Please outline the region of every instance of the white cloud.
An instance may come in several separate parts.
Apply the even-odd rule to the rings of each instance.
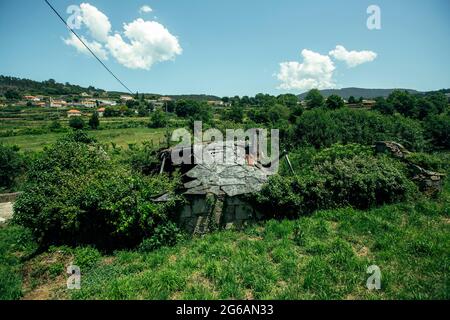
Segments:
[[[104,60],[108,60],[108,54],[106,50],[104,48],[102,44],[96,41],[89,42],[85,37],[81,36],[81,38],[89,47],[99,58]],[[63,40],[65,44],[75,47],[78,52],[89,55],[90,53],[88,50],[77,37],[73,34],[68,38]]]
[[[277,88],[291,90],[291,89],[308,90],[314,88],[323,89],[336,87],[332,79],[332,78],[335,67],[329,56],[317,53],[310,50],[305,49],[300,53],[303,57],[303,62],[301,63],[294,61],[280,63],[280,68],[279,72],[276,76],[282,83]]]
[[[107,16],[95,7],[87,3],[83,3],[80,5],[81,13],[81,20],[86,26],[89,30],[91,35],[94,39],[98,41],[103,42],[107,41],[108,34],[111,30],[111,24]]]
[[[141,7],[139,11],[139,13],[149,13],[153,11],[153,10],[150,6],[146,5],[145,5]]]
[[[140,18],[135,20],[128,24],[124,24],[124,29],[123,33],[116,32],[111,36],[111,24],[107,16],[100,11],[95,7],[87,3],[80,4],[81,14],[81,23],[86,26],[93,39],[91,42],[82,36],[83,41],[91,48],[91,50],[101,58],[106,60],[110,54],[121,64],[128,68],[149,70],[153,64],[173,59],[182,53],[182,49],[177,38],[173,35],[161,24],[155,21],[145,21]],[[73,34],[68,38],[63,40],[66,44],[75,47],[80,53],[90,53]],[[150,6],[143,6],[141,10],[151,12]]]
[[[348,67],[354,67],[364,63],[373,61],[377,56],[376,52],[366,50],[360,51],[349,51],[341,45],[337,45],[335,49],[329,52],[329,55],[333,57],[337,60],[344,61]]]
[[[113,36],[108,37],[107,47],[118,62],[131,69],[144,69],[149,70],[154,63],[161,62],[174,59],[176,55],[182,54],[182,50],[177,38],[170,33],[164,26],[157,22],[153,21],[145,21],[140,18],[128,24],[124,24],[124,33],[129,42],[124,41],[121,35],[117,33]]]

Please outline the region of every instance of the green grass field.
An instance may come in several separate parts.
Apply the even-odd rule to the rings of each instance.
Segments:
[[[10,226],[0,230],[0,261],[7,261],[0,277],[10,279],[8,288],[1,280],[3,298],[22,294],[25,299],[450,299],[450,189],[448,183],[444,192],[437,200],[422,199],[410,204],[388,205],[366,211],[360,211],[349,208],[317,212],[309,217],[302,217],[297,220],[270,221],[249,227],[244,231],[221,231],[199,238],[191,239],[169,248],[164,248],[148,253],[127,250],[117,251],[113,254],[101,254],[93,248],[52,248],[47,252],[30,259],[18,259],[32,252],[33,244],[29,238],[20,235],[20,229]],[[66,290],[65,267],[72,262],[81,267],[81,290]],[[381,269],[381,291],[369,291],[366,287],[367,267],[374,264]]]
[[[131,144],[139,143],[152,140],[155,144],[162,143],[164,139],[164,129],[137,128],[127,128],[123,129],[115,129],[93,130],[88,132],[102,143],[114,143],[118,146],[125,147]],[[47,145],[53,144],[60,137],[64,135],[64,133],[46,133],[48,134],[32,135],[23,135],[7,137],[0,137],[0,142],[9,145],[18,145],[22,151],[40,151]]]

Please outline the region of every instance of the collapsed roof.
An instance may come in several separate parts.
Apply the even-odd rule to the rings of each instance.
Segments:
[[[279,159],[264,164],[260,156],[254,156],[248,152],[248,148],[241,145],[217,144],[213,142],[203,146],[203,161],[192,161],[193,164],[182,164],[176,165],[171,158],[173,154],[182,154],[188,151],[192,159],[196,159],[193,150],[195,146],[179,147],[164,150],[160,153],[163,160],[161,172],[169,170],[169,166],[180,167],[185,170],[181,170],[184,184],[184,194],[191,195],[203,195],[208,194],[233,196],[260,191],[263,186],[267,181],[269,176],[273,175],[275,171],[271,165],[275,165]],[[166,159],[170,159],[169,164],[165,166]]]

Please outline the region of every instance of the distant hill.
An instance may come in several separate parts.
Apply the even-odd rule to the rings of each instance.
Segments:
[[[69,95],[71,94],[78,95],[84,92],[91,94],[95,94],[96,93],[100,95],[107,92],[107,91],[93,87],[94,86],[84,87],[67,83],[59,83],[52,79],[40,82],[28,79],[0,75],[0,95],[4,94],[7,90],[13,90],[23,96],[27,94],[32,95]],[[217,101],[221,99],[220,97],[211,95],[199,94],[186,94],[182,95],[169,95],[173,100],[186,99],[201,101]],[[117,91],[110,91],[107,95],[116,96],[129,93]],[[160,94],[151,94],[147,93],[145,95],[157,97],[163,96]]]
[[[65,84],[56,82],[55,80],[51,79],[41,82],[32,80],[0,75],[0,94],[2,94],[8,90],[12,90],[16,91],[21,95],[29,94],[34,95],[42,94],[45,95],[57,95],[80,94],[84,92],[91,93],[91,94],[96,93],[100,94],[105,92],[105,91],[91,86],[86,88],[76,85],[71,84],[66,82]]]
[[[356,98],[362,97],[368,99],[372,99],[378,97],[387,97],[390,93],[397,89],[371,89],[351,87],[350,88],[334,89],[330,89],[320,90],[321,94],[325,97],[327,97],[333,94],[337,95],[344,99],[348,99],[350,96],[354,96]],[[399,89],[401,90],[405,90],[411,93],[416,94],[421,92],[415,90],[409,89]],[[307,94],[307,92],[298,95],[299,99],[303,100]]]

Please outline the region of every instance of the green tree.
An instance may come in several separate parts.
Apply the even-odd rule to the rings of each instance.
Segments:
[[[426,137],[431,140],[431,143],[436,147],[440,149],[450,150],[450,114],[441,114],[439,115],[433,115],[426,118],[424,124]]]
[[[225,118],[232,121],[237,123],[241,123],[243,121],[244,115],[244,111],[242,106],[237,104],[233,104],[233,105],[229,111],[225,114]]]
[[[383,114],[389,115],[393,115],[395,111],[395,110],[391,103],[387,101],[382,97],[380,97],[376,99],[376,102],[372,109],[380,112]]]
[[[430,115],[438,113],[437,109],[433,103],[428,99],[424,98],[420,98],[416,100],[415,115],[418,119],[422,120]]]
[[[354,96],[350,96],[348,100],[348,103],[351,104],[356,104],[357,102],[357,101]]]
[[[148,126],[151,128],[161,128],[165,127],[168,123],[168,121],[166,113],[158,109],[151,114],[150,118],[150,122]]]
[[[202,121],[206,123],[210,122],[212,118],[212,111],[210,106],[206,102],[202,102],[191,100],[185,100],[184,99],[176,101],[175,112],[177,116],[187,118],[193,121]]]
[[[144,117],[148,116],[149,112],[149,109],[150,107],[144,104],[140,104],[139,108],[138,109],[138,116],[140,117]]]
[[[19,100],[21,98],[20,94],[15,90],[9,89],[4,93],[5,98],[9,100]]]
[[[99,125],[100,125],[99,116],[98,112],[96,110],[92,115],[90,119],[89,120],[88,124],[90,128],[94,130],[98,129]]]
[[[69,126],[75,129],[83,129],[85,125],[85,124],[82,118],[80,117],[71,117],[69,121]]]
[[[428,101],[433,104],[434,107],[437,114],[438,113],[439,114],[444,112],[448,107],[449,100],[448,99],[443,92],[434,92],[426,95],[425,98]]]
[[[403,90],[395,90],[388,96],[387,101],[392,104],[395,110],[401,114],[408,117],[416,117],[416,101],[415,97],[408,92]]]
[[[324,105],[324,99],[319,90],[317,89],[313,89],[309,91],[305,98],[306,104],[309,109],[321,107]]]
[[[279,95],[277,98],[278,103],[280,103],[292,110],[298,105],[299,100],[297,96],[293,94],[281,94],[283,95]]]
[[[336,95],[330,95],[326,100],[326,107],[329,109],[333,110],[341,108],[345,105],[344,101],[340,96]]]

